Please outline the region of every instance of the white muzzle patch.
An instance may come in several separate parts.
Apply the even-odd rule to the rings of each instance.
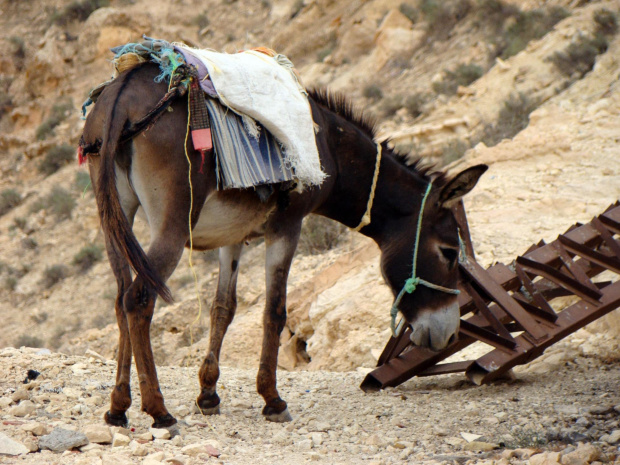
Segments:
[[[457,334],[460,326],[460,308],[456,301],[454,304],[437,310],[422,312],[415,321],[411,324],[412,328],[411,341],[416,345],[422,347],[426,347],[436,351],[442,350],[451,342],[451,338]]]

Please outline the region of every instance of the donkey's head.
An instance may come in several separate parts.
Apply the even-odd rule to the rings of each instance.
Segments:
[[[381,265],[383,274],[396,298],[395,305],[412,328],[411,340],[416,345],[440,351],[454,340],[459,330],[460,314],[457,298],[458,263],[460,248],[458,227],[452,208],[462,197],[473,189],[480,177],[487,169],[487,165],[479,165],[462,171],[441,185],[431,187],[424,202],[422,201],[429,185],[423,185],[421,194],[411,199],[410,213],[406,214],[390,225],[390,238],[382,249]],[[420,213],[422,217],[419,229],[419,239],[416,240]],[[415,267],[415,276],[411,275]]]

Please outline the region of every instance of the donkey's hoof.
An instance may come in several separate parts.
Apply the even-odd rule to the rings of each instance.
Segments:
[[[218,415],[221,413],[220,410],[220,406],[219,404],[214,407],[210,407],[202,408],[204,407],[199,407],[200,412],[204,415]]]
[[[273,412],[271,408],[265,407],[263,410],[263,414],[266,420],[273,422],[282,423],[289,422],[293,420],[293,419],[286,407],[282,412],[278,413]]]
[[[168,428],[177,423],[177,420],[169,413],[153,419],[155,420],[152,426],[154,428]]]
[[[108,425],[122,427],[128,427],[128,420],[125,413],[113,414],[109,411],[107,411],[104,416],[104,420]]]
[[[215,393],[210,394],[201,394],[196,400],[196,405],[200,411],[204,415],[215,415],[220,414],[220,397]]]

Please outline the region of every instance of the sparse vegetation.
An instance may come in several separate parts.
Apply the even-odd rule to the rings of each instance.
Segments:
[[[517,94],[512,96],[505,102],[498,116],[498,121],[494,124],[488,124],[485,128],[481,141],[489,147],[496,145],[504,139],[511,138],[525,128],[526,128],[529,122],[529,114],[538,107],[538,103],[522,93]]]
[[[407,110],[411,116],[415,118],[423,114],[423,107],[427,100],[427,97],[422,93],[415,93],[415,94],[408,96],[405,101],[404,106]]]
[[[416,7],[415,6],[408,3],[401,3],[399,6],[399,11],[405,16],[413,23],[417,22],[418,15],[418,11]]]
[[[17,348],[24,347],[39,348],[43,347],[43,343],[41,339],[35,336],[28,334],[21,334],[16,340],[13,346]]]
[[[364,88],[362,94],[365,98],[372,100],[378,100],[382,98],[383,97],[383,93],[381,89],[378,85],[374,84],[370,84],[365,87]]]
[[[609,43],[603,34],[597,34],[593,37],[589,37],[581,35],[576,41],[569,44],[565,51],[554,53],[550,59],[555,66],[565,75],[569,77],[574,75],[578,78],[582,77],[593,68],[598,55],[606,51]]]
[[[51,18],[51,22],[63,27],[73,21],[85,21],[93,11],[103,7],[109,6],[109,0],[83,0],[79,1],[77,0],[70,3],[61,10],[54,13]]]
[[[618,29],[617,18],[616,14],[605,8],[601,8],[595,12],[593,18],[597,26],[597,32],[601,34],[607,35],[611,35],[616,34]]]
[[[475,64],[471,63],[469,64],[460,64],[454,71],[446,70],[444,72],[444,79],[438,82],[434,82],[432,86],[434,91],[439,94],[451,95],[455,95],[459,86],[468,86],[479,78],[484,74],[483,68]]]
[[[561,20],[569,16],[569,13],[564,9],[560,7],[552,7],[548,9],[537,9],[516,14],[515,21],[506,31],[503,38],[503,43],[499,54],[502,59],[506,59],[518,53],[524,49],[530,41],[541,38],[545,35]]]
[[[464,153],[471,147],[468,143],[458,138],[456,138],[449,141],[441,150],[441,156],[442,164],[446,165],[463,157]]]
[[[346,227],[339,223],[317,215],[310,215],[304,219],[298,249],[299,253],[306,255],[310,255],[323,253],[335,247],[340,241],[343,235],[346,231]]]
[[[14,276],[8,276],[5,277],[3,282],[4,288],[10,291],[16,290],[15,289],[18,283],[18,279]]]
[[[72,211],[76,205],[76,202],[70,192],[59,186],[55,186],[52,190],[47,200],[47,209],[53,213],[59,220],[71,218]]]
[[[23,231],[26,227],[27,223],[27,219],[24,217],[15,217],[13,221],[16,228],[17,228]]]
[[[64,100],[57,103],[53,106],[48,117],[38,127],[35,132],[36,140],[44,140],[53,134],[55,128],[66,119],[73,107],[72,102]]]
[[[84,171],[78,171],[75,176],[74,185],[74,189],[81,194],[85,194],[88,191],[92,191],[92,186],[89,173]]]
[[[24,249],[29,250],[33,250],[37,248],[38,246],[37,240],[31,237],[26,237],[21,240],[21,244]]]
[[[67,144],[63,144],[61,145],[52,147],[47,152],[43,160],[39,163],[38,168],[39,172],[47,175],[51,175],[70,162],[74,160],[75,156],[75,149],[71,146]]]
[[[192,18],[192,24],[196,26],[197,26],[198,30],[200,31],[209,26],[210,22],[206,13],[202,13],[197,15]]]
[[[64,265],[59,264],[50,266],[45,268],[41,282],[42,286],[46,289],[50,288],[67,277],[68,275],[68,268]]]
[[[394,115],[398,110],[404,106],[404,98],[400,95],[395,95],[386,98],[382,100],[380,107],[381,107],[381,111],[384,117],[390,117]]]
[[[333,51],[334,47],[333,45],[329,45],[329,46],[323,48],[317,52],[317,60],[320,62],[324,61],[326,57],[328,57]]]
[[[95,244],[90,244],[81,248],[79,252],[74,256],[73,260],[73,264],[77,266],[79,270],[83,272],[91,268],[94,264],[102,259],[103,255],[103,247],[99,245]]]
[[[427,22],[427,36],[436,40],[443,40],[447,39],[454,26],[460,21],[467,16],[472,6],[469,0],[449,0],[445,1],[431,0],[421,0],[420,8]]]
[[[20,204],[22,200],[21,194],[15,189],[10,188],[3,190],[0,194],[0,217],[6,213]]]
[[[24,62],[26,55],[25,43],[24,39],[18,36],[11,36],[8,40],[11,45],[11,55],[13,59],[13,63],[18,71],[22,70],[24,66]]]

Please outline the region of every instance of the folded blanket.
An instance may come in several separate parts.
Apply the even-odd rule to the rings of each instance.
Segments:
[[[303,185],[320,185],[326,176],[321,167],[315,139],[314,125],[308,100],[291,68],[282,65],[277,57],[272,57],[256,51],[247,51],[234,54],[228,54],[205,50],[194,49],[176,44],[175,48],[183,53],[188,61],[194,61],[186,56],[191,55],[200,59],[208,71],[209,75],[219,99],[225,105],[243,117],[248,132],[258,140],[260,132],[255,125],[254,120],[269,131],[283,145],[285,166],[291,169],[296,179]]]
[[[224,107],[215,99],[207,98],[206,103],[211,125],[218,183],[218,188],[245,188],[268,184],[292,181],[295,177],[284,161],[280,146],[271,134],[263,128],[260,129],[258,138],[249,135],[240,116]]]

